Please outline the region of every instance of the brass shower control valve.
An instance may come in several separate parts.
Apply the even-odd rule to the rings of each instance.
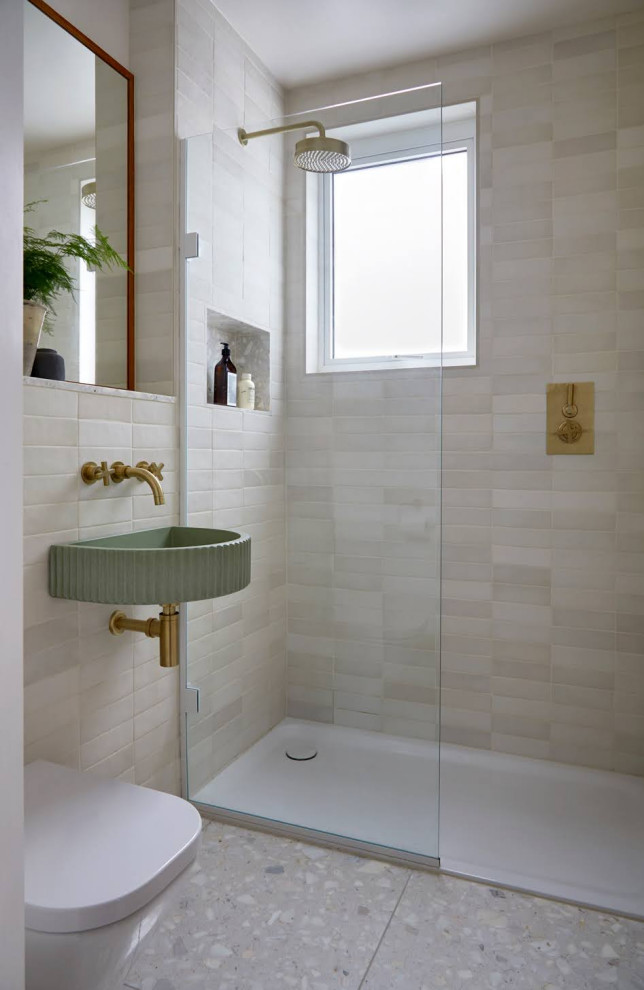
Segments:
[[[594,382],[583,382],[581,383],[555,383],[547,385],[547,424],[546,453],[551,454],[594,454]]]
[[[574,393],[575,387],[572,383],[567,385],[567,391],[566,400],[562,407],[562,414],[565,418],[563,422],[559,425],[556,432],[560,440],[565,443],[576,443],[582,435],[583,429],[580,423],[574,419],[578,413],[578,407],[574,402]]]

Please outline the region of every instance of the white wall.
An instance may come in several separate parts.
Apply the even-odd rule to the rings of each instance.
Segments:
[[[19,576],[22,562],[21,531],[22,495],[21,489],[22,373],[21,235],[22,225],[22,0],[0,0],[0,119],[3,123],[0,144],[0,255],[3,260],[0,270],[0,311],[2,315],[2,362],[3,384],[0,390],[0,421],[3,425],[3,456],[7,469],[4,473],[1,498],[3,534],[0,561],[0,761],[0,793],[3,799],[0,824],[0,987],[20,990],[24,982],[24,936],[22,842],[23,802],[22,741],[23,700],[22,687],[22,600]]]
[[[129,0],[50,0],[50,5],[59,13],[119,62],[129,68],[129,18],[130,4]]]

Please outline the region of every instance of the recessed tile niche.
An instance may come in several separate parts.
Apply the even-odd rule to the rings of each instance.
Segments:
[[[256,387],[255,409],[259,411],[270,411],[270,334],[266,331],[208,309],[207,321],[207,402],[214,403],[214,367],[221,358],[222,342],[228,342],[231,353],[231,361],[237,368],[238,381],[242,373],[250,372]]]

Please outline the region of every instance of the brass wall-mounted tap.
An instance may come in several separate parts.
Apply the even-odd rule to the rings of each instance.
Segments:
[[[105,487],[111,482],[118,483],[130,478],[135,478],[140,482],[146,482],[152,490],[155,505],[165,504],[164,494],[160,483],[163,479],[162,470],[164,466],[163,463],[140,461],[135,467],[127,465],[120,461],[113,462],[109,469],[106,461],[102,461],[100,467],[96,462],[91,461],[84,463],[81,469],[81,476],[84,483],[90,485],[102,480]]]

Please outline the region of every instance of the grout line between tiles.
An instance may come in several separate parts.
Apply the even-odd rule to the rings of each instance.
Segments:
[[[405,894],[410,881],[415,871],[409,869],[407,879],[384,929],[359,985],[357,990],[362,990],[377,955],[386,936],[400,904]]]

